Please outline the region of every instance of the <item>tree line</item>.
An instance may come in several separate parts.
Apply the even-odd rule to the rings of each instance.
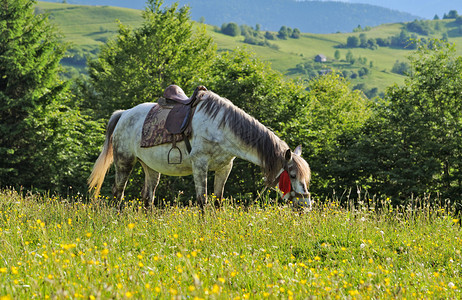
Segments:
[[[189,94],[200,84],[229,99],[270,128],[292,147],[302,144],[305,158],[310,164],[313,172],[311,190],[314,197],[321,200],[359,190],[367,191],[371,197],[388,197],[397,203],[403,203],[412,198],[431,194],[436,198],[460,201],[462,185],[461,154],[462,96],[462,61],[450,44],[438,40],[420,45],[410,60],[407,78],[402,86],[395,85],[388,88],[383,99],[368,100],[361,91],[353,89],[345,77],[335,72],[312,78],[306,85],[286,78],[250,53],[240,50],[219,52],[204,27],[194,27],[191,21],[188,8],[175,5],[163,7],[160,0],[149,0],[143,14],[144,23],[138,29],[120,25],[117,37],[107,42],[87,65],[89,76],[71,80],[60,80],[59,73],[66,46],[45,15],[34,15],[33,2],[26,0],[4,0],[0,13],[0,186],[64,193],[86,193],[86,179],[103,143],[106,122],[114,110],[127,109],[142,102],[155,101],[169,84],[178,84]],[[245,200],[254,198],[263,187],[262,174],[255,165],[237,159],[227,185],[227,196]],[[163,177],[157,194],[169,201],[181,194],[180,199],[189,200],[194,193],[192,177]],[[143,179],[139,167],[130,181],[127,193],[132,198],[138,198]],[[111,183],[110,173],[102,192],[109,196]]]
[[[296,28],[292,29],[292,28],[285,26],[281,26],[280,30],[276,34],[267,30],[264,34],[260,29],[261,25],[257,24],[254,29],[253,27],[246,25],[242,25],[240,26],[233,22],[228,23],[223,23],[220,30],[221,33],[231,36],[244,36],[244,43],[262,46],[266,46],[278,49],[278,45],[270,43],[270,41],[281,39],[286,40],[289,38],[295,39],[299,39],[301,35],[300,29]]]
[[[380,47],[389,47],[405,49],[417,49],[417,45],[414,41],[419,40],[423,43],[427,43],[432,41],[427,39],[429,35],[434,34],[441,33],[441,39],[448,41],[449,36],[456,37],[462,35],[462,16],[458,16],[457,11],[454,10],[449,13],[450,18],[445,15],[444,19],[454,19],[454,21],[447,23],[440,22],[436,15],[434,20],[416,20],[404,24],[400,33],[392,36],[376,38],[368,38],[366,32],[371,29],[367,27],[363,29],[359,26],[352,31],[361,33],[357,35],[348,36],[345,44],[338,45],[341,48],[366,48],[374,50]]]

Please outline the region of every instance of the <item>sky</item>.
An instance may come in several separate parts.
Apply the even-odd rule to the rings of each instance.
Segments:
[[[296,1],[335,1],[355,3],[365,3],[384,7],[412,14],[427,19],[433,19],[436,13],[441,19],[445,13],[447,13],[451,10],[457,10],[459,14],[462,14],[462,0],[293,0]],[[69,3],[74,3],[91,5],[96,3],[100,5],[105,5],[120,6],[141,9],[145,7],[146,0],[98,0],[94,1],[90,0],[65,0]],[[58,2],[62,2],[62,0],[46,0],[44,1]]]

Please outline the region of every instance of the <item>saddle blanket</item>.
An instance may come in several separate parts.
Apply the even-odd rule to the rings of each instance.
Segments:
[[[156,103],[151,109],[147,115],[143,125],[142,131],[141,142],[141,147],[146,148],[168,143],[178,142],[183,140],[184,138],[183,134],[171,134],[165,127],[166,119],[172,108],[172,106],[163,106]]]

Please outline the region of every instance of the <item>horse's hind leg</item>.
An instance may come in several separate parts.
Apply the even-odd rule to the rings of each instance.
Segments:
[[[136,157],[126,157],[122,155],[118,155],[115,152],[114,156],[115,176],[115,182],[112,190],[115,204],[118,205],[119,209],[121,208],[124,195],[124,191],[130,174],[136,161]]]
[[[154,202],[155,195],[155,191],[158,185],[160,177],[160,173],[156,171],[155,171],[149,167],[144,163],[141,161],[142,166],[145,173],[145,181],[144,186],[142,192],[142,197],[144,201],[144,205],[147,210],[150,206],[154,206],[160,203],[159,202],[158,200],[155,204]]]

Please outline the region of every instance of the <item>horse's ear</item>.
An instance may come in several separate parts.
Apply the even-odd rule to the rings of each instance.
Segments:
[[[302,151],[302,147],[300,144],[299,147],[298,145],[294,151],[294,155],[295,154],[299,156],[301,156]]]
[[[285,159],[286,161],[290,161],[292,158],[292,153],[290,149],[287,149],[285,153]]]

